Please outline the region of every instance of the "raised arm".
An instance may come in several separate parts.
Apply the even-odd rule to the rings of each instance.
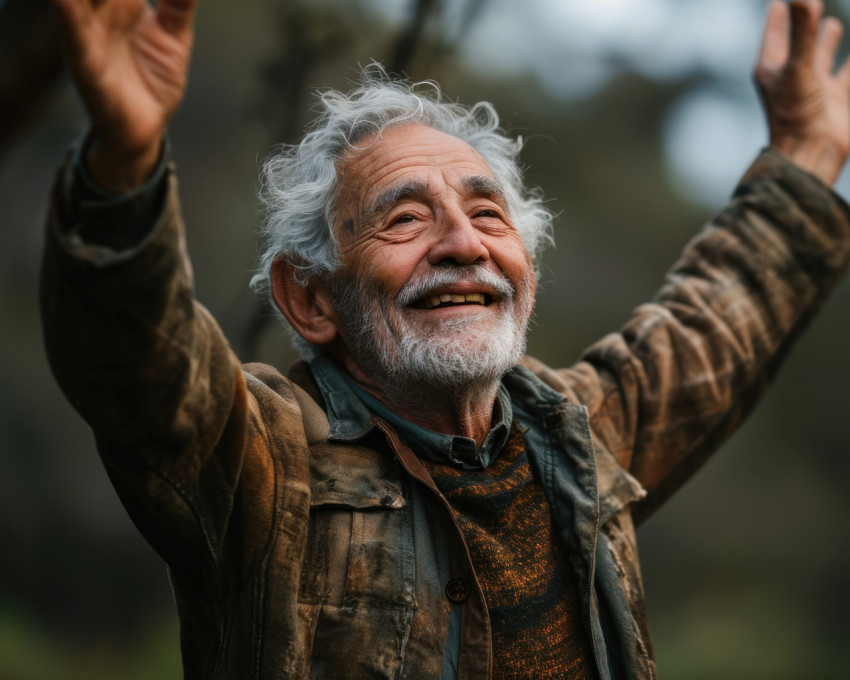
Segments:
[[[139,187],[157,164],[166,127],[180,105],[185,91],[193,38],[193,20],[197,0],[161,0],[155,10],[144,0],[52,0],[60,19],[69,67],[90,119],[93,138],[87,162],[91,175],[101,186],[116,192],[125,192]]]
[[[644,516],[676,490],[744,419],[768,385],[791,346],[845,272],[850,258],[850,207],[824,184],[835,182],[850,149],[850,66],[833,71],[833,63],[842,25],[832,18],[821,22],[820,2],[774,3],[770,6],[756,75],[769,121],[771,149],[763,154],[744,177],[729,205],[689,244],[651,303],[638,307],[623,328],[588,349],[577,366],[550,377],[553,383],[587,406],[599,447],[607,448],[650,492],[638,515]]]
[[[264,440],[248,424],[261,422],[250,414],[251,404],[239,363],[211,315],[195,300],[173,168],[158,164],[163,135],[183,96],[192,38],[193,1],[160,0],[156,12],[144,0],[54,0],[62,19],[72,71],[89,113],[92,128],[86,175],[73,161],[60,172],[54,189],[42,268],[41,305],[45,346],[54,376],[72,404],[92,428],[108,474],[137,526],[170,565],[173,573],[211,597],[224,591],[226,578],[241,579],[267,544],[274,493],[265,487],[276,484]],[[244,561],[226,563],[221,556],[228,551],[239,552]]]

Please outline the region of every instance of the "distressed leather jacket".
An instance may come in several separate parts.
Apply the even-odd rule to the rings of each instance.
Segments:
[[[351,678],[439,678],[453,607],[461,611],[457,678],[468,680],[491,677],[488,612],[467,549],[446,502],[415,455],[386,422],[375,416],[352,438],[332,433],[326,405],[305,364],[296,365],[287,377],[266,365],[241,366],[209,313],[195,301],[172,170],[165,207],[155,227],[137,243],[119,248],[98,243],[86,235],[85,217],[71,218],[60,206],[67,174],[61,174],[52,210],[43,270],[42,305],[46,345],[53,370],[68,398],[93,428],[106,469],[135,525],[169,565],[179,612],[185,676],[192,679]],[[591,346],[571,368],[555,370],[529,358],[505,378],[516,413],[539,424],[528,444],[529,459],[550,503],[554,528],[567,549],[599,678],[653,678],[655,672],[633,527],[675,491],[749,412],[788,350],[845,269],[850,251],[850,213],[844,202],[815,179],[768,150],[747,172],[728,207],[689,244],[653,301],[636,309],[622,329]]]

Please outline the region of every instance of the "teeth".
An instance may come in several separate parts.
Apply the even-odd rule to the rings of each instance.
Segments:
[[[468,295],[448,294],[442,294],[438,296],[432,296],[423,301],[423,305],[425,309],[429,309],[440,306],[441,304],[450,302],[455,304],[470,303],[485,304],[485,296],[481,293],[466,294]]]

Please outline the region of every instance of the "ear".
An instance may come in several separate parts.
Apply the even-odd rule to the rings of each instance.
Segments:
[[[329,292],[323,283],[312,280],[305,287],[295,279],[295,271],[290,263],[280,258],[272,265],[272,296],[277,306],[297,333],[309,342],[318,345],[323,345],[331,342],[337,337],[340,327]]]

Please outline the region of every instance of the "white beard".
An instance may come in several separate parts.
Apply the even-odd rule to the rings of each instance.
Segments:
[[[507,279],[476,265],[439,268],[418,280],[408,281],[393,301],[381,295],[376,287],[338,279],[333,283],[332,290],[337,311],[346,330],[349,349],[358,367],[397,399],[410,398],[415,404],[417,391],[450,391],[453,396],[479,389],[491,388],[501,377],[515,366],[524,353],[531,295],[531,277],[524,279],[516,291]],[[461,279],[486,285],[498,292],[500,314],[494,325],[491,312],[484,312],[489,320],[485,324],[475,315],[435,322],[421,323],[407,306],[437,287],[454,283]]]

